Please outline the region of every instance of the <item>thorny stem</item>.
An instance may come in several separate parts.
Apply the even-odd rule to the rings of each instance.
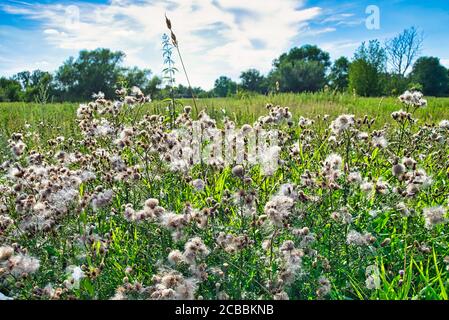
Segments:
[[[196,103],[196,99],[189,79],[188,74],[185,67],[179,47],[179,46],[177,43],[175,46],[177,50],[180,60],[184,72],[187,80],[190,92],[192,96],[192,98],[194,105],[196,114],[198,117],[198,108]]]
[[[273,275],[272,271],[273,255],[273,245],[274,239],[278,232],[278,228],[276,228],[270,240],[270,280],[272,280]]]

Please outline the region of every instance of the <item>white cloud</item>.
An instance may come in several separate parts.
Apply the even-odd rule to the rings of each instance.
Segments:
[[[332,54],[333,58],[338,58],[338,57],[343,55],[348,57],[352,57],[353,54],[355,49],[361,44],[361,41],[357,40],[340,40],[336,41],[323,43],[320,44],[320,47],[324,50],[329,52]]]
[[[310,37],[317,36],[322,34],[329,33],[337,31],[337,29],[333,27],[328,27],[320,29],[312,29],[308,27],[306,29],[305,27],[303,34],[302,32],[302,37]]]
[[[449,68],[449,58],[447,59],[440,59],[441,64],[445,66],[447,68]]]
[[[83,2],[75,2],[70,5],[54,4],[26,4],[4,5],[3,10],[11,14],[20,14],[38,21],[42,26],[42,35],[51,45],[62,50],[70,51],[103,47],[124,51],[127,55],[126,64],[150,68],[157,74],[162,69],[161,46],[161,35],[167,31],[164,16],[166,12],[172,22],[174,31],[178,39],[193,85],[210,88],[217,77],[223,74],[236,78],[242,70],[249,68],[257,68],[263,72],[270,70],[272,60],[290,47],[292,39],[301,32],[318,34],[335,30],[330,28],[313,31],[308,28],[308,23],[320,15],[322,11],[319,7],[305,8],[304,1],[285,0],[265,2],[261,4],[260,0],[217,0],[213,2],[209,0],[174,0],[170,1],[154,0],[113,0],[106,4],[91,4]],[[179,80],[184,80],[183,75],[178,75]]]
[[[336,26],[346,26],[348,27],[355,26],[363,24],[366,18],[364,17],[359,17],[357,16],[353,13],[337,13],[333,12],[330,10],[328,10],[328,16],[320,22],[323,24],[326,24],[331,23]]]

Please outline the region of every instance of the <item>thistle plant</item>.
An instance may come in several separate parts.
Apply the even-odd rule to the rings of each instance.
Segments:
[[[172,29],[172,24],[170,20],[167,16],[166,17],[165,15],[167,28],[170,30],[171,38],[173,46],[176,48],[182,67],[187,81],[188,85],[192,98],[193,103],[195,108],[196,116],[200,115],[199,114],[195,96],[193,91],[189,77],[183,60],[178,41],[174,32]]]
[[[163,56],[165,68],[163,70],[163,75],[164,73],[163,79],[167,82],[170,89],[170,98],[164,101],[169,101],[170,118],[172,125],[174,125],[174,121],[176,117],[176,108],[177,102],[174,95],[175,79],[175,74],[179,70],[175,67],[175,63],[172,57],[172,53],[173,47],[170,41],[170,39],[165,33],[162,37],[163,52]]]

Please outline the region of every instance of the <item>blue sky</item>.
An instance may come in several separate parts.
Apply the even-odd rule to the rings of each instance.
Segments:
[[[149,68],[157,75],[162,70],[161,37],[166,30],[164,16],[165,11],[172,20],[193,84],[209,89],[218,76],[225,75],[237,80],[241,70],[256,68],[265,73],[270,71],[272,60],[290,48],[310,43],[318,45],[329,52],[334,60],[342,55],[350,57],[361,42],[376,38],[383,41],[413,25],[422,30],[425,38],[422,55],[438,56],[444,64],[449,67],[449,0],[422,1],[402,0],[378,1],[283,0],[275,1],[247,0],[64,0],[57,1],[41,0],[0,0],[0,76],[10,76],[20,71],[37,69],[53,71],[69,56],[76,56],[79,50],[103,47],[124,51],[127,55],[125,65]],[[379,7],[379,29],[368,29],[366,8],[371,5]],[[178,82],[185,83],[183,76],[179,73]]]

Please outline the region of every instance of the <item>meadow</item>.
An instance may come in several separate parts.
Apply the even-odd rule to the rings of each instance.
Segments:
[[[449,281],[449,236],[446,223],[449,194],[449,98],[425,98],[417,92],[407,92],[400,98],[362,98],[347,94],[318,93],[207,99],[198,100],[196,111],[191,100],[179,100],[173,109],[169,101],[146,102],[139,89],[119,91],[115,102],[99,94],[88,104],[48,104],[0,103],[0,299],[387,299],[448,299]],[[277,145],[269,144],[275,133]]]

